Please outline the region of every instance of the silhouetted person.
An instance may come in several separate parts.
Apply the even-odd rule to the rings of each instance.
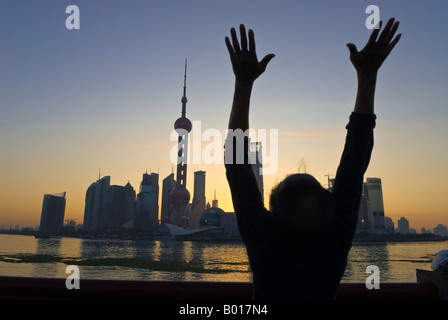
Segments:
[[[246,159],[244,164],[230,163],[226,162],[226,173],[240,233],[246,247],[253,276],[254,290],[253,294],[255,299],[334,299],[341,279],[345,271],[347,259],[356,229],[364,174],[368,166],[373,146],[373,131],[376,119],[374,112],[374,96],[377,74],[380,67],[400,38],[401,34],[393,38],[400,23],[391,18],[379,36],[379,28],[373,31],[365,47],[359,52],[354,44],[346,44],[350,52],[350,59],[357,72],[358,88],[354,109],[349,118],[345,145],[335,178],[331,193],[322,187],[315,178],[307,174],[294,174],[287,177],[272,190],[269,211],[264,206],[252,168],[247,159],[247,137],[245,141],[244,155]],[[235,29],[231,28],[231,39],[225,38],[235,76],[235,88],[232,108],[229,123],[229,129],[246,131],[249,127],[249,109],[251,92],[254,82],[265,70],[267,65],[274,55],[267,55],[259,62],[257,57],[253,30],[249,30],[247,39],[245,27],[240,25],[240,44],[238,41]],[[233,151],[234,162],[236,158],[236,139],[230,137],[226,139],[234,139],[233,150],[228,150],[232,145],[226,140],[226,153]]]

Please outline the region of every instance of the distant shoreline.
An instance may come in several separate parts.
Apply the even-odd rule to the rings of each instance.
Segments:
[[[168,234],[157,234],[153,235],[149,234],[129,234],[125,233],[121,234],[100,234],[102,233],[94,234],[90,233],[86,234],[79,232],[62,233],[46,235],[42,235],[37,231],[31,231],[3,230],[0,234],[33,236],[37,238],[58,238],[62,237],[86,239],[100,239],[123,240],[152,240],[156,241],[173,240]],[[448,237],[444,237],[432,234],[433,233],[423,234],[382,234],[360,233],[356,233],[352,243],[366,243],[385,242],[389,243],[398,242],[433,242],[448,241]],[[238,241],[242,242],[241,239],[222,239],[218,238],[214,239],[209,237],[205,239],[175,239],[175,241],[204,241],[215,242],[226,241]]]
[[[356,233],[353,242],[355,243],[378,242],[420,242],[424,241],[429,242],[434,242],[447,241],[448,237],[444,237],[432,234],[433,233],[423,234],[401,234],[397,233],[391,234],[379,234],[361,233]]]

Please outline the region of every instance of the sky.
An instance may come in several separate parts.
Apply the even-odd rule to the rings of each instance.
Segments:
[[[272,187],[290,173],[307,171],[326,187],[327,175],[334,176],[342,153],[348,118],[353,109],[356,92],[356,76],[346,44],[352,42],[361,50],[371,33],[365,23],[371,13],[366,13],[367,6],[376,5],[380,11],[380,19],[385,21],[394,16],[400,22],[399,32],[404,35],[379,71],[374,107],[377,117],[374,151],[365,177],[377,177],[382,179],[385,214],[395,222],[404,216],[419,233],[422,227],[431,229],[439,224],[448,225],[448,143],[448,92],[448,26],[446,1],[322,1],[263,1],[170,0],[164,1],[72,0],[42,1],[0,0],[0,226],[34,227],[39,224],[44,193],[68,192],[65,217],[82,224],[86,189],[101,176],[109,175],[113,185],[124,185],[129,181],[137,192],[144,172],[159,172],[160,182],[174,170],[170,155],[175,143],[170,138],[175,120],[180,117],[185,58],[188,62],[187,81],[187,117],[197,126],[192,129],[201,137],[208,128],[225,134],[232,101],[234,78],[224,40],[230,29],[242,23],[254,30],[258,57],[271,53],[276,55],[254,86],[251,103],[250,127],[256,130],[278,130],[278,149],[265,151],[277,152],[278,168],[275,173],[263,176],[266,204]],[[206,198],[211,202],[215,194],[222,210],[233,211],[223,164],[198,161],[188,165],[187,186],[193,195],[193,171],[206,170]],[[67,29],[68,5],[79,7],[79,29]],[[209,142],[205,141],[199,147],[202,151]]]

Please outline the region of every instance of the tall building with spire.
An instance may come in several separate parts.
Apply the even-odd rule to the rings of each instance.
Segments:
[[[99,179],[91,184],[86,191],[83,227],[85,231],[95,231],[108,230],[122,227],[126,224],[131,222],[134,218],[135,208],[135,199],[136,195],[134,189],[129,182],[124,186],[110,185],[111,179],[109,175],[102,178],[99,175]]]
[[[91,184],[87,190],[86,195],[85,201],[84,224],[84,229],[89,230],[97,230],[101,229],[105,227],[106,216],[106,202],[109,188],[110,184],[110,176],[104,176],[106,177],[100,178],[95,182]]]
[[[184,85],[183,88],[183,96],[181,100],[182,108],[181,117],[175,121],[174,128],[178,134],[178,152],[176,184],[176,188],[171,193],[170,198],[173,205],[173,208],[170,219],[170,223],[185,228],[189,227],[188,217],[186,207],[190,200],[190,194],[186,187],[188,151],[188,135],[192,128],[192,123],[186,116],[186,106],[187,102],[186,91],[186,83],[187,61],[185,61]]]

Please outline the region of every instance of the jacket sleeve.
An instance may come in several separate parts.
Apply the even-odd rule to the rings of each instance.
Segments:
[[[227,155],[225,163],[226,175],[230,189],[234,208],[240,234],[245,244],[250,248],[256,249],[258,247],[262,247],[266,240],[267,230],[269,228],[271,216],[270,212],[265,208],[255,175],[252,168],[252,162],[249,161],[248,153],[249,149],[248,147],[249,143],[247,136],[244,140],[244,157],[241,158],[242,161],[238,161],[237,146],[238,141],[231,137],[227,137],[226,142],[225,151]],[[230,145],[229,138],[233,139]]]
[[[345,145],[337,171],[332,190],[332,200],[335,210],[336,218],[335,216],[339,236],[346,245],[345,250],[349,250],[356,230],[362,192],[364,175],[370,161],[371,154],[373,147],[373,132],[376,122],[376,116],[361,114],[353,112],[350,116],[349,122],[346,127],[347,131]]]

